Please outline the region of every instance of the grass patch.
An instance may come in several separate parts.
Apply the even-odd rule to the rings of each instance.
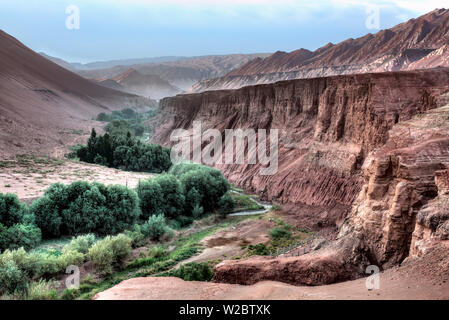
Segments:
[[[170,246],[175,246],[174,250],[168,253],[166,250],[168,244],[164,246],[166,254],[156,255],[150,255],[146,257],[136,259],[128,264],[124,269],[109,276],[99,281],[93,281],[89,283],[82,281],[79,291],[79,299],[90,299],[96,294],[110,288],[127,279],[138,277],[154,276],[168,271],[178,263],[191,257],[199,253],[202,249],[200,242],[203,238],[213,234],[218,231],[240,222],[249,217],[233,217],[215,225],[211,226],[170,243]]]
[[[255,202],[252,198],[247,195],[243,194],[240,194],[232,193],[232,198],[234,199],[236,208],[233,212],[236,213],[236,212],[249,211],[254,211],[264,209],[264,207]]]

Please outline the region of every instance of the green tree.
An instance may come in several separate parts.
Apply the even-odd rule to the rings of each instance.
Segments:
[[[175,218],[183,213],[185,204],[185,200],[184,191],[182,186],[179,180],[174,176],[170,174],[162,174],[155,178],[155,181],[160,185],[162,192],[163,201],[161,205],[161,210],[165,215],[167,217],[171,218]]]

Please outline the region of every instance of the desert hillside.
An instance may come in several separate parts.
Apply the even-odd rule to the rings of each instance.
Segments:
[[[31,50],[14,38],[4,32],[0,31],[0,99],[0,121],[1,125],[0,140],[1,157],[17,154],[35,152],[59,155],[66,149],[67,142],[78,141],[82,135],[88,134],[93,125],[90,120],[101,112],[106,112],[130,107],[140,109],[155,107],[155,102],[138,96],[109,89],[90,81],[59,66]]]

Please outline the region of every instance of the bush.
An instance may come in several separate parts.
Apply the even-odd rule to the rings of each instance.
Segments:
[[[131,244],[132,244],[132,240],[124,234],[120,234],[119,236],[113,237],[108,236],[102,240],[94,244],[89,250],[88,255],[88,259],[93,262],[93,264],[97,266],[98,270],[105,274],[111,274],[115,267],[120,266],[124,260],[130,255],[132,249]]]
[[[269,251],[267,247],[262,243],[258,243],[260,244],[253,245],[249,245],[248,247],[249,255],[255,255],[264,256],[269,255]]]
[[[164,275],[178,277],[186,281],[210,281],[213,276],[213,271],[211,267],[206,263],[197,263],[193,262],[182,265],[180,268],[169,272]]]
[[[111,237],[107,237],[100,241],[95,244],[90,248],[87,256],[89,261],[91,261],[97,267],[99,271],[105,274],[112,273],[114,260],[114,255],[111,249],[110,238]]]
[[[77,236],[79,237],[73,238],[70,242],[70,243],[65,246],[64,245],[63,252],[65,252],[76,251],[83,254],[87,254],[91,246],[95,243],[96,239],[95,235],[91,234],[86,234],[88,235]]]
[[[292,237],[291,236],[291,234],[287,229],[283,228],[279,228],[277,227],[270,230],[270,235],[271,235],[273,239],[288,238]]]
[[[5,294],[14,294],[18,292],[22,293],[26,291],[28,283],[28,279],[16,264],[15,262],[11,260],[0,266],[0,293]]]
[[[74,300],[79,297],[81,293],[80,290],[75,288],[70,288],[72,289],[65,289],[61,296],[61,299],[64,300]]]
[[[123,121],[113,121],[106,126],[107,133],[103,136],[97,136],[95,130],[93,130],[86,146],[78,149],[77,154],[78,158],[82,161],[90,163],[96,163],[112,167],[123,168],[127,170],[153,172],[159,173],[168,170],[172,164],[170,157],[170,149],[157,145],[144,143],[132,136],[130,132],[131,128],[128,122]],[[135,125],[135,129],[138,134],[143,134],[141,125]]]
[[[30,207],[30,211],[34,214],[36,223],[41,228],[43,238],[57,237],[63,235],[73,235],[91,233],[96,233],[102,235],[120,232],[132,226],[137,220],[139,216],[139,203],[137,195],[134,191],[121,186],[107,186],[98,183],[90,184],[86,182],[79,181],[67,186],[58,183],[51,186],[42,197],[33,202]]]
[[[32,282],[29,286],[27,297],[28,300],[56,300],[59,298],[57,290],[54,287],[58,285],[58,283],[54,281],[50,281],[48,282],[42,279],[41,280],[34,282]]]
[[[22,247],[28,250],[35,247],[40,243],[41,239],[41,230],[35,226],[31,225],[15,224],[9,228],[5,228],[4,226],[0,225],[0,251],[5,251],[3,250],[9,249],[13,250]]]
[[[169,229],[165,221],[164,215],[160,214],[162,215],[155,215],[151,216],[148,220],[142,227],[142,232],[145,236],[150,238],[154,240],[158,240],[164,236],[168,231],[169,233]]]
[[[116,236],[111,238],[111,249],[114,254],[115,263],[120,264],[131,254],[132,248],[132,240],[124,234],[120,234]]]
[[[193,217],[184,216],[180,216],[176,218],[176,221],[180,223],[179,224],[180,228],[183,228],[188,226],[192,224],[194,220]]]
[[[137,224],[135,224],[133,228],[131,230],[127,230],[125,233],[125,235],[129,237],[132,241],[132,247],[135,247],[133,248],[144,246],[146,243],[145,236],[142,232],[141,230],[141,226]]]
[[[219,211],[222,216],[225,216],[233,211],[235,207],[235,203],[233,198],[229,191],[226,194],[221,197],[218,203]]]

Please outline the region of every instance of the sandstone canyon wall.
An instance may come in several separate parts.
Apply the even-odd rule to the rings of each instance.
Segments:
[[[169,145],[171,131],[179,128],[190,129],[194,120],[202,120],[203,129],[216,128],[223,133],[225,129],[243,129],[252,128],[279,129],[279,168],[277,174],[264,176],[259,174],[260,164],[250,165],[217,165],[232,182],[241,187],[261,194],[264,199],[290,204],[292,210],[302,211],[302,206],[318,206],[333,213],[348,210],[363,186],[362,165],[369,152],[384,145],[388,141],[389,131],[396,123],[408,120],[415,115],[440,106],[446,102],[440,98],[442,92],[448,91],[449,75],[447,68],[437,70],[354,75],[285,81],[272,84],[246,87],[236,90],[211,91],[198,94],[180,95],[162,100],[153,142]]]

